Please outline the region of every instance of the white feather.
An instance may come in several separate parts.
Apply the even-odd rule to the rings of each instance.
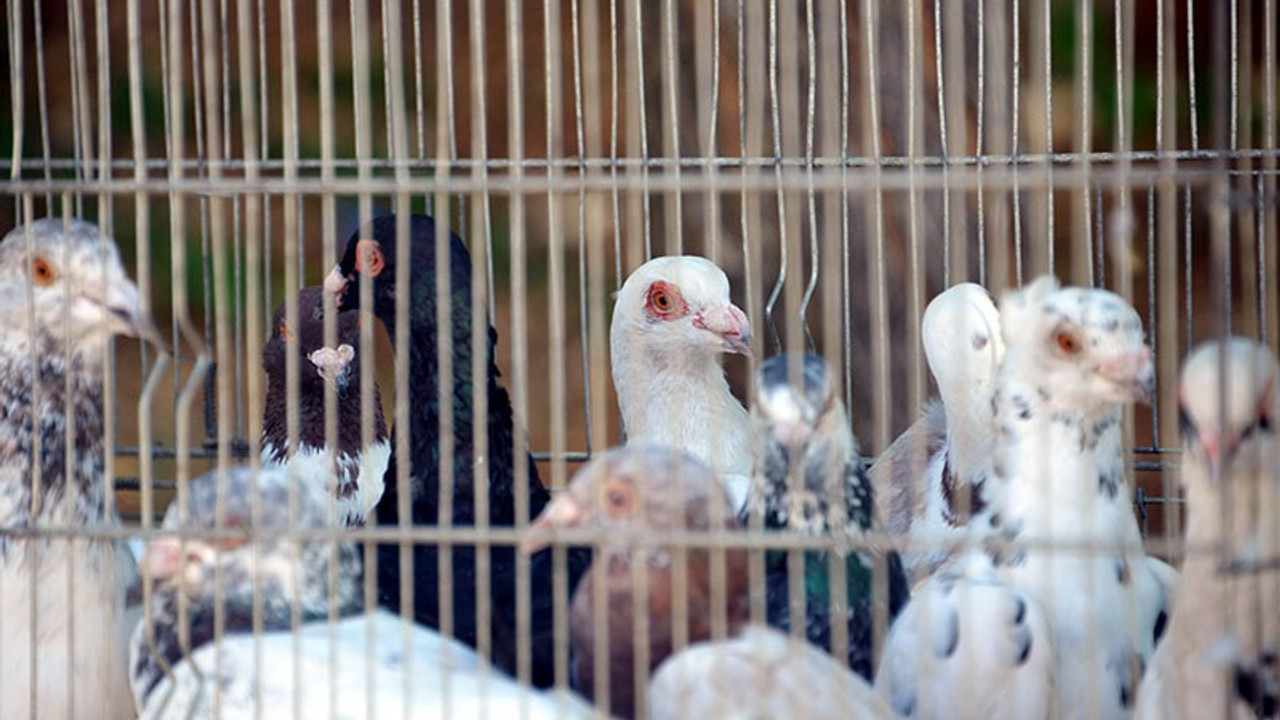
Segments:
[[[725,483],[738,510],[745,506],[753,464],[751,420],[749,414],[731,392],[718,357],[725,349],[721,336],[697,327],[691,320],[696,313],[731,309],[741,316],[741,311],[730,304],[728,277],[709,260],[693,256],[655,258],[633,272],[617,295],[611,326],[611,363],[627,445],[654,445],[681,448],[711,466]],[[658,279],[678,287],[689,307],[689,316],[677,321],[653,321],[645,315],[644,304],[649,285]]]
[[[529,720],[593,718],[592,709],[573,696],[524,688],[499,671],[489,668],[469,647],[381,610],[334,623],[312,623],[290,632],[227,636],[219,643],[206,644],[179,663],[152,692],[139,720],[290,718],[405,718],[413,720],[463,720],[525,717]]]

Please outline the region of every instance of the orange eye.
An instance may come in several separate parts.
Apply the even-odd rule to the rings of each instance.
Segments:
[[[650,286],[646,299],[646,309],[651,315],[667,319],[674,319],[684,315],[685,305],[678,289],[662,281],[656,281]]]
[[[1079,352],[1080,348],[1079,340],[1071,333],[1067,331],[1058,331],[1055,336],[1055,340],[1059,349],[1064,353],[1068,355],[1073,355]]]
[[[33,278],[38,285],[46,286],[52,283],[57,278],[53,268],[45,258],[41,257],[36,257],[33,262],[32,267],[32,274]]]
[[[385,259],[378,242],[373,240],[361,240],[357,242],[355,268],[357,272],[366,272],[372,277],[378,276],[383,270],[385,266]]]
[[[281,322],[278,329],[280,335],[287,340],[293,336],[292,335],[286,322]]]

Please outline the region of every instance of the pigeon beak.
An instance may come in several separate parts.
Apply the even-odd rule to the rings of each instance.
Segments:
[[[319,375],[326,380],[334,383],[340,395],[345,397],[350,378],[349,368],[355,356],[355,352],[351,345],[344,343],[335,348],[323,347],[314,351],[307,356],[309,361],[316,367]]]
[[[156,346],[163,352],[168,352],[167,345],[147,312],[143,309],[137,287],[131,282],[125,282],[113,286],[105,299],[101,303],[112,331],[118,334],[139,338]]]
[[[174,577],[179,571],[183,564],[183,555],[179,538],[174,537],[161,537],[153,540],[149,543],[143,556],[143,575],[154,580],[164,580]]]
[[[572,527],[582,522],[588,516],[588,508],[578,500],[566,493],[557,497],[545,508],[532,525],[520,545],[521,553],[534,554],[550,545],[556,528]]]
[[[723,351],[750,356],[750,347],[751,333],[748,320],[744,312],[732,303],[697,313],[693,319],[694,327],[712,332],[720,337]]]
[[[331,271],[325,278],[323,282],[323,288],[325,292],[330,293],[334,295],[337,307],[341,307],[343,297],[344,297],[349,280],[343,273],[339,265],[335,265]]]
[[[1155,393],[1155,370],[1150,348],[1144,345],[1140,350],[1106,359],[1099,364],[1097,370],[1100,375],[1126,390],[1132,399],[1148,404],[1153,400]]]

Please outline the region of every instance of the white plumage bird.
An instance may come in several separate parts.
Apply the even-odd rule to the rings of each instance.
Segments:
[[[697,256],[656,257],[633,271],[616,296],[610,333],[612,369],[627,445],[660,445],[682,449],[710,466],[726,485],[736,510],[743,510],[750,487],[753,462],[751,418],[729,388],[719,357],[723,353],[748,354],[751,334],[746,315],[730,301],[728,278],[713,262]]]
[[[114,241],[87,222],[45,219],[12,230],[0,245],[0,552],[0,718],[133,718],[125,665],[128,627],[125,589],[136,579],[136,564],[122,543],[84,537],[34,537],[7,533],[55,528],[118,527],[121,520],[107,500],[104,473],[103,363],[112,336],[154,333],[142,309],[137,287],[126,275]]]
[[[896,717],[881,697],[862,679],[829,655],[808,644],[768,628],[748,627],[732,639],[696,643],[667,659],[657,670],[650,681],[649,720],[730,720],[740,718],[804,718],[808,720],[890,720]]]
[[[922,340],[928,364],[939,390],[939,399],[929,403],[923,416],[892,444],[870,470],[881,511],[891,532],[915,537],[937,549],[910,550],[902,555],[910,579],[920,581],[944,562],[949,554],[947,544],[963,536],[970,517],[982,509],[981,488],[990,474],[994,432],[991,404],[992,383],[1005,353],[999,313],[986,289],[973,283],[960,283],[939,294],[928,304],[921,323]]]
[[[1001,557],[1001,577],[1036,600],[1048,615],[1056,653],[1054,705],[1058,719],[1129,717],[1144,664],[1151,654],[1170,599],[1168,566],[1145,555],[1126,477],[1120,423],[1123,410],[1133,400],[1149,400],[1154,389],[1154,367],[1139,316],[1127,302],[1109,291],[1059,287],[1053,277],[1043,277],[1019,292],[1007,294],[1000,307],[1007,350],[994,389],[995,421],[998,435],[989,500],[992,530],[1003,536],[1036,545]]]
[[[1280,368],[1270,349],[1252,341],[1234,338],[1224,343],[1207,343],[1190,356],[1183,367],[1179,391],[1184,443],[1181,480],[1187,499],[1186,555],[1167,633],[1142,681],[1137,716],[1143,720],[1276,717],[1280,696],[1280,567],[1280,440],[1275,427],[1280,414]]]
[[[240,467],[195,478],[188,487],[185,519],[177,501],[170,506],[162,527],[188,533],[157,536],[148,546],[145,564],[156,587],[148,612],[134,633],[129,664],[133,689],[142,720],[286,718],[410,718],[414,720],[460,720],[525,717],[537,720],[594,717],[590,708],[574,697],[524,688],[486,663],[469,647],[380,609],[366,613],[359,608],[362,587],[359,550],[353,540],[329,542],[315,537],[316,531],[332,526],[323,489],[315,483],[291,483],[286,471],[275,467],[256,473]],[[217,540],[196,533],[218,529],[246,534]],[[313,534],[297,540],[278,534],[285,528]],[[221,602],[222,631],[214,619],[217,602]],[[253,634],[256,607],[262,632]]]
[[[896,711],[916,717],[967,717],[942,703],[937,687],[927,687],[930,696],[901,692],[917,680],[922,687],[937,675],[960,679],[954,693],[995,698],[998,708],[976,706],[968,717],[1043,717],[1045,706],[1054,718],[1126,718],[1131,713],[1137,685],[1169,603],[1171,569],[1143,552],[1124,466],[1120,420],[1126,403],[1151,397],[1155,371],[1136,310],[1109,291],[1059,287],[1051,276],[1005,296],[999,310],[1007,352],[994,381],[992,404],[996,432],[991,473],[983,488],[988,507],[971,524],[972,537],[997,541],[989,560],[965,554],[954,579],[993,598],[938,617],[939,593],[945,598],[952,573],[940,572],[917,595],[893,629],[906,649],[897,649],[891,635],[880,677],[894,680],[891,695]],[[1045,680],[1035,670],[1030,681],[1037,692],[1011,692],[1008,687],[1026,660],[1007,651],[1025,635],[1000,607],[1019,608],[1012,618],[1030,612],[1031,653],[1049,644],[1051,677]],[[963,660],[955,653],[933,653],[911,678],[910,658],[921,638],[963,637],[994,632],[994,638],[977,648],[996,654]],[[1035,616],[1042,614],[1048,643],[1037,642]],[[958,666],[937,670],[939,657]],[[990,561],[991,571],[976,571]]]

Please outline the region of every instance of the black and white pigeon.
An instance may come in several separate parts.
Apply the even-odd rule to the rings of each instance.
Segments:
[[[522,686],[486,665],[469,647],[383,610],[363,611],[359,547],[330,522],[329,499],[317,484],[297,484],[281,469],[213,471],[190,482],[184,500],[170,504],[160,533],[149,542],[143,564],[153,589],[147,614],[134,630],[130,651],[130,679],[142,720],[289,718],[407,718],[411,720],[469,720],[524,717],[540,719],[593,717],[590,708],[567,693],[545,693]]]
[[[359,313],[349,311],[336,314],[336,345],[329,347],[324,344],[323,288],[305,288],[296,293],[297,326],[288,326],[285,303],[281,303],[273,316],[271,336],[263,348],[263,366],[268,382],[261,441],[261,459],[264,466],[283,465],[297,482],[320,482],[333,498],[337,520],[348,526],[362,526],[383,494],[384,475],[391,452],[376,378],[373,383],[370,422],[371,440],[365,444],[362,411]],[[290,406],[287,369],[290,339],[296,343],[298,373],[296,405]],[[336,448],[327,446],[325,402],[330,387],[336,398]],[[288,420],[291,414],[297,418],[297,445],[290,450]]]
[[[766,553],[768,623],[786,630],[800,617],[804,617],[804,635],[815,645],[834,652],[833,625],[842,624],[847,632],[847,666],[868,680],[874,671],[873,634],[876,617],[893,618],[910,597],[907,579],[897,552],[866,549],[864,535],[876,529],[875,491],[868,477],[842,401],[837,397],[831,373],[822,357],[777,355],[762,364],[756,376],[756,407],[761,445],[748,510],[762,515],[765,528],[837,539],[838,545],[864,544],[862,548],[838,550],[834,559],[828,551],[814,549],[803,552],[801,606],[792,606],[787,553],[779,550]],[[873,580],[887,585],[887,592],[875,592]],[[833,576],[831,561],[838,562],[843,572]]]
[[[921,323],[922,342],[930,370],[938,387],[939,397],[929,402],[923,415],[883,453],[869,471],[877,492],[878,501],[890,532],[911,537],[918,544],[901,555],[909,577],[915,583],[929,575],[950,557],[950,546],[965,535],[970,518],[985,507],[981,488],[990,475],[995,435],[990,398],[995,377],[1005,352],[999,313],[986,289],[973,283],[960,283],[939,294],[928,304]]]
[[[751,334],[746,314],[730,301],[730,286],[726,274],[712,262],[699,256],[670,256],[651,259],[631,273],[617,294],[610,329],[611,367],[627,445],[660,445],[682,449],[712,467],[727,486],[736,509],[744,508],[751,480],[753,432],[750,415],[730,390],[720,361],[723,353],[749,354]]]
[[[989,507],[971,523],[977,538],[997,539],[993,551],[994,578],[1014,608],[1034,604],[1046,619],[1054,651],[1049,706],[1056,718],[1127,718],[1132,712],[1138,683],[1165,619],[1171,596],[1171,569],[1144,553],[1126,476],[1120,420],[1125,406],[1135,400],[1149,400],[1154,387],[1154,367],[1138,313],[1123,299],[1102,289],[1061,288],[1053,277],[1047,276],[1005,296],[999,308],[1007,353],[994,381],[993,406],[997,432],[992,474],[983,489]],[[966,677],[965,690],[982,695],[999,694],[1024,656],[1020,651],[988,663],[995,671],[981,678],[969,671],[973,661],[952,655],[961,666],[952,676]],[[940,633],[928,627],[901,633],[904,638],[963,636],[974,619],[960,614],[956,633]],[[893,696],[894,709],[903,714],[924,708],[919,696],[901,691]],[[1020,642],[1019,611],[1008,616],[1000,629],[1031,653],[1039,644]],[[1011,645],[1003,641],[988,643],[994,652]],[[893,663],[892,637],[883,663]],[[916,614],[926,623],[937,621],[926,612]],[[935,683],[935,675],[921,675],[920,682]],[[940,716],[957,717],[948,706]]]
[[[608,709],[620,718],[654,717],[642,709],[651,672],[674,651],[677,633],[690,643],[714,638],[717,621],[726,636],[736,633],[747,623],[750,605],[746,550],[727,548],[722,555],[724,578],[718,582],[713,568],[717,554],[705,548],[689,547],[680,555],[668,537],[673,533],[736,530],[742,529],[722,482],[706,465],[681,450],[659,446],[641,446],[613,449],[583,467],[565,490],[550,503],[530,530],[522,547],[535,552],[551,542],[556,529],[570,528],[595,530],[600,542],[597,561],[601,566],[586,575],[574,592],[569,613],[573,687],[585,695],[604,702],[596,693],[598,683],[608,688]],[[597,675],[597,660],[607,669],[607,676]]]
[[[1140,685],[1136,717],[1142,720],[1242,719],[1273,718],[1280,714],[1280,435],[1276,429],[1280,414],[1280,365],[1268,347],[1247,339],[1234,338],[1200,346],[1183,365],[1179,393],[1183,432],[1182,482],[1187,500],[1186,551],[1167,633],[1157,650]]]
[[[840,662],[806,642],[796,640],[770,628],[746,627],[738,636],[726,640],[697,642],[667,659],[655,672],[649,685],[650,720],[736,720],[740,718],[802,718],[806,720],[895,720],[898,716],[863,678],[853,673]]]
[[[0,718],[133,718],[126,668],[128,627],[126,588],[135,581],[137,568],[124,543],[84,537],[32,536],[27,532],[54,529],[119,528],[121,521],[106,496],[104,473],[104,360],[113,335],[155,336],[134,283],[127,276],[114,241],[89,222],[42,219],[10,231],[0,247],[0,589]]]
[[[483,358],[472,358],[471,257],[459,236],[449,233],[449,326],[445,335],[437,325],[436,225],[432,218],[416,214],[407,219],[410,264],[407,287],[397,289],[397,219],[384,214],[352,233],[340,262],[323,283],[343,310],[359,307],[359,277],[369,275],[373,290],[371,310],[394,340],[399,326],[409,333],[409,424],[393,429],[392,456],[385,475],[385,492],[375,511],[379,526],[398,525],[402,501],[411,509],[406,520],[414,525],[438,525],[442,482],[448,482],[452,497],[452,526],[477,525],[476,469],[485,468],[488,479],[487,505],[489,526],[513,526],[535,517],[551,499],[521,438],[515,436],[510,398],[501,384],[495,358],[496,330],[488,327],[488,348]],[[554,682],[555,637],[552,553],[543,551],[529,558],[529,633],[521,637],[517,620],[517,561],[515,547],[496,543],[489,547],[488,635],[493,663],[507,672],[517,674],[520,646],[530,648],[532,683],[543,688]],[[477,619],[480,608],[475,546],[454,543],[452,558],[452,634],[472,647],[481,641]],[[433,628],[441,625],[438,545],[416,542],[413,554],[413,617]],[[438,344],[446,336],[451,342],[452,436],[444,441],[452,445],[454,466],[452,478],[439,477],[441,455]],[[381,603],[398,612],[402,604],[400,543],[386,543],[378,546],[377,586]],[[589,550],[573,548],[568,552],[568,582],[570,590],[590,563]],[[473,417],[487,409],[487,456],[474,459]],[[528,517],[517,515],[515,463],[527,464]],[[485,363],[487,407],[476,408],[472,363]],[[397,465],[409,462],[410,497],[402,498],[397,487]],[[409,432],[410,458],[396,457],[396,435]],[[396,315],[396,293],[408,293],[408,318]]]

